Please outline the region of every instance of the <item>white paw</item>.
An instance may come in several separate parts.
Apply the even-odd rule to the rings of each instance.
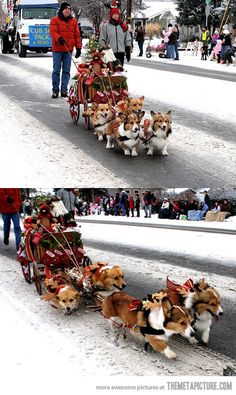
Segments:
[[[163,156],[168,156],[170,154],[166,151],[165,151],[163,152],[162,153]]]
[[[175,353],[167,346],[164,351],[165,356],[169,359],[175,359],[177,357]]]
[[[126,150],[125,149],[124,153],[126,156],[130,156],[130,151]]]
[[[99,136],[98,139],[98,141],[103,141],[103,136]]]
[[[110,149],[112,146],[109,144],[107,144],[106,147],[108,149]]]
[[[148,150],[147,155],[153,156],[151,155],[153,155],[153,151],[152,150]]]
[[[192,336],[188,338],[189,342],[192,344],[198,344],[198,340],[193,336]]]
[[[132,151],[132,156],[138,156],[138,153],[136,151]]]

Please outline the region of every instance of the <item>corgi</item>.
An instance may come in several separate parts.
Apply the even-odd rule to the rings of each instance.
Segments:
[[[143,143],[148,147],[147,155],[153,155],[154,149],[161,150],[163,156],[169,155],[167,151],[168,138],[171,132],[171,111],[169,111],[165,114],[159,112],[157,113],[151,111],[151,121],[147,123],[148,127],[144,131],[144,135],[142,139]],[[145,120],[144,123],[145,126]]]
[[[137,98],[128,98],[127,103],[127,107],[126,114],[128,115],[134,112],[136,113],[140,113],[138,112],[142,111],[144,102],[144,96]]]
[[[52,272],[46,265],[44,269],[45,276],[43,282],[44,286],[48,292],[41,296],[41,300],[48,301],[51,306],[61,309],[66,314],[70,314],[78,309],[80,301],[80,294],[73,286],[70,279],[69,275],[65,272],[61,270],[57,270]]]
[[[114,141],[116,141],[123,150],[125,155],[138,156],[137,150],[139,143],[140,123],[145,113],[144,111],[141,111],[137,114],[133,112],[127,115],[123,113],[119,113],[119,117],[112,121],[111,121],[106,130],[107,144],[106,148],[110,148],[114,146]]]
[[[78,309],[80,300],[80,294],[72,285],[68,285],[64,284],[63,285],[57,286],[54,292],[49,292],[41,296],[41,299],[48,302],[52,306],[62,310],[66,315],[68,315],[72,313],[76,310]]]
[[[98,103],[100,104],[93,103],[93,107],[91,119],[95,129],[95,133],[98,137],[98,141],[103,141],[104,132],[108,122],[110,122],[115,116],[115,110],[112,106],[112,102],[110,99],[109,102],[105,103]]]
[[[218,320],[223,314],[223,310],[221,306],[221,299],[219,294],[215,288],[210,286],[206,283],[203,277],[197,284],[190,280],[182,286],[172,283],[167,277],[167,284],[168,288],[162,291],[166,292],[171,301],[176,304],[187,308],[194,318],[192,322],[192,326],[200,338],[203,343],[207,345],[209,341],[210,331],[211,326],[214,319]],[[194,337],[188,340],[192,343],[197,344],[198,340]]]
[[[187,310],[183,307],[172,305],[166,294],[162,292],[154,295],[149,295],[147,299],[143,301],[134,299],[136,298],[123,292],[115,292],[105,298],[102,304],[102,313],[105,318],[109,319],[112,331],[114,335],[114,341],[117,346],[122,330],[128,328],[132,334],[144,340],[145,345],[150,344],[154,350],[164,354],[168,359],[176,358],[176,354],[171,350],[168,344],[169,337],[178,333],[185,337],[190,337],[194,331],[191,325],[191,318]],[[119,328],[117,332],[117,327]]]

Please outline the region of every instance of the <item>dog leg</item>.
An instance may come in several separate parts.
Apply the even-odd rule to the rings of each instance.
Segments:
[[[150,345],[152,346],[155,351],[158,351],[165,354],[165,356],[169,359],[174,359],[176,358],[176,354],[172,351],[166,343],[165,341],[158,339],[152,336],[146,336]]]
[[[135,146],[132,150],[132,154],[130,155],[134,156],[138,156],[138,154],[136,150],[136,148]]]
[[[111,136],[107,136],[107,141],[106,148],[108,149],[112,148],[112,143],[111,145],[112,139],[112,137]]]
[[[162,155],[164,156],[168,156],[169,154],[167,151],[167,145],[165,145],[162,150]]]
[[[153,148],[151,147],[149,147],[147,154],[148,155],[152,156],[153,154]]]
[[[189,342],[194,345],[197,344],[198,344],[198,340],[193,336],[190,336],[188,339]]]
[[[124,153],[126,156],[130,156],[130,150],[128,149],[124,149]]]
[[[112,340],[111,338],[112,344],[116,345],[114,346],[119,346],[119,341],[120,335],[122,331],[122,329],[120,328],[116,328],[118,327],[114,324],[113,320],[115,320],[118,318],[116,317],[110,317],[110,325],[112,336]]]
[[[210,327],[206,328],[202,333],[201,336],[201,340],[206,344],[208,344],[210,332]]]

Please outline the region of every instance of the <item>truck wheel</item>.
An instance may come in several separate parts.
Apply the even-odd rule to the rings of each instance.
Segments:
[[[27,50],[25,46],[21,44],[21,40],[20,42],[19,40],[17,50],[19,57],[23,58],[26,57]]]

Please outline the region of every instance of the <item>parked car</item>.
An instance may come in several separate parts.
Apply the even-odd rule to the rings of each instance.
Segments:
[[[81,26],[82,38],[88,38],[92,35],[94,34],[94,29],[90,26]]]

